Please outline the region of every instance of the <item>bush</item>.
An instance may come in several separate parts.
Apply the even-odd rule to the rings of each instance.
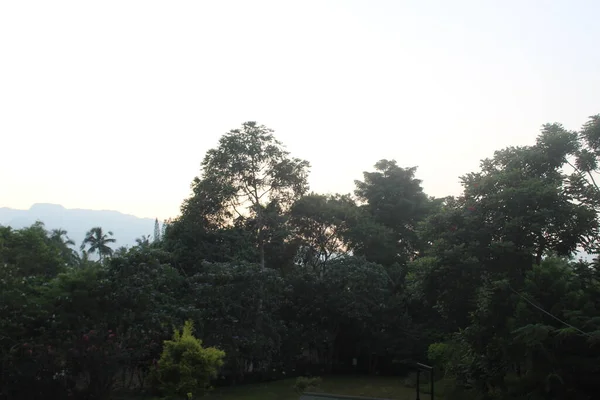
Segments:
[[[429,345],[427,355],[429,360],[433,363],[435,367],[445,372],[449,371],[449,365],[451,364],[453,355],[452,351],[452,347],[447,343],[433,343]]]
[[[309,392],[318,390],[323,380],[319,377],[298,377],[294,385],[294,390],[299,393]]]
[[[210,384],[210,380],[216,377],[219,369],[223,364],[224,352],[213,347],[207,348],[202,347],[202,341],[193,336],[193,325],[191,321],[186,321],[182,331],[175,330],[173,339],[165,341],[161,356],[154,371],[155,377],[154,381],[162,393],[169,396],[176,396],[180,398],[188,398],[192,395],[199,395],[204,394]]]

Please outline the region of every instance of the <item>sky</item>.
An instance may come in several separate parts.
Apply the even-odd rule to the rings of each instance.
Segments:
[[[115,210],[139,216],[163,219],[176,216],[207,150],[216,146],[219,136],[249,120],[271,127],[293,155],[311,162],[310,189],[323,193],[351,193],[354,183],[380,159],[394,159],[403,167],[418,166],[417,175],[427,193],[437,197],[461,193],[460,176],[478,169],[480,160],[507,146],[532,144],[543,123],[560,122],[570,129],[579,129],[589,116],[600,112],[599,2],[571,0],[467,1],[454,0],[274,1],[50,1],[0,1],[0,207],[25,209],[36,203],[58,203],[66,207]]]

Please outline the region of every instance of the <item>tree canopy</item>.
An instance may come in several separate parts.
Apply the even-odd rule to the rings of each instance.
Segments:
[[[108,399],[118,391],[185,397],[189,393],[203,393],[210,383],[222,385],[264,381],[293,376],[336,373],[406,374],[414,361],[433,364],[440,390],[447,399],[594,399],[600,367],[600,263],[591,257],[575,260],[582,250],[593,256],[598,251],[600,194],[596,176],[600,163],[600,116],[593,116],[575,133],[556,123],[544,125],[534,144],[501,149],[483,160],[477,170],[463,174],[461,195],[435,199],[425,193],[416,167],[403,167],[395,160],[380,160],[356,182],[354,194],[310,193],[307,182],[309,163],[292,156],[267,127],[250,121],[222,136],[215,148],[208,151],[179,216],[160,225],[156,219],[153,237],[141,236],[134,247],[114,250],[109,246],[118,240],[100,227],[91,228],[77,251],[64,229],[47,230],[41,221],[25,229],[0,228],[0,400],[61,398]]]

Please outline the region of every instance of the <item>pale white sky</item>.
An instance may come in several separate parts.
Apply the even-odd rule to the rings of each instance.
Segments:
[[[479,160],[508,145],[531,144],[543,123],[558,121],[575,130],[592,114],[600,113],[599,1],[370,0],[358,1],[148,1],[0,1],[0,207],[27,208],[35,202],[59,203],[68,208],[113,209],[139,216],[165,218],[176,215],[207,149],[215,146],[220,135],[250,119],[271,127],[294,155],[312,162],[311,189],[320,192],[351,192],[357,179],[380,158],[396,159],[402,167],[416,165],[427,193],[437,196],[460,193],[459,175],[478,169]]]

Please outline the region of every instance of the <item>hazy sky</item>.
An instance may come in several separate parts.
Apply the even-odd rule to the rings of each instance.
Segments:
[[[297,1],[55,1],[0,1],[0,207],[27,208],[36,201],[58,203],[70,208],[112,209],[144,217],[175,217],[207,149],[215,146],[220,135],[250,119],[272,128],[293,154],[312,162],[311,189],[320,192],[351,192],[356,180],[380,158],[396,159],[401,166],[416,166],[427,193],[437,196],[460,193],[459,175],[478,169],[479,160],[508,145],[532,144],[543,122],[562,122],[567,128],[578,129],[588,116],[600,112],[600,1],[485,1],[431,0]]]

